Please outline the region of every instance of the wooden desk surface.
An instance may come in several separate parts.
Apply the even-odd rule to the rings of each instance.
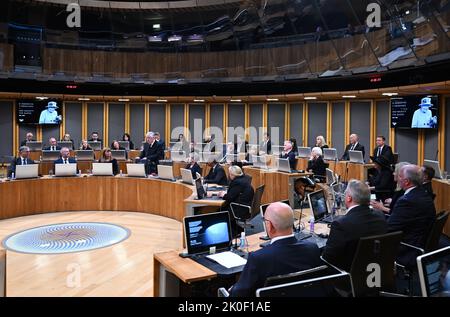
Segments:
[[[435,204],[436,212],[438,213],[444,210],[450,211],[450,184],[447,180],[433,179],[432,182],[433,191],[436,195],[435,200]],[[450,237],[450,220],[447,220],[445,227],[444,225],[443,233]]]

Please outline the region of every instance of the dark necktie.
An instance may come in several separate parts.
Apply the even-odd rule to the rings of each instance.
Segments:
[[[356,143],[352,145],[350,150],[353,151],[356,145]]]
[[[378,157],[382,155],[381,154],[382,149],[380,146],[378,149],[378,154],[377,155]]]

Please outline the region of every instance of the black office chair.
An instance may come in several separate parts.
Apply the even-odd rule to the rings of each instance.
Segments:
[[[245,230],[247,226],[247,221],[250,220],[251,216],[252,208],[251,206],[241,204],[232,202],[230,205],[230,207],[234,220],[236,221],[234,226],[232,223],[232,232],[233,238],[238,237],[238,236],[243,230],[245,233]]]
[[[439,248],[439,241],[444,227],[449,217],[450,213],[449,211],[442,211],[437,214],[435,220],[432,225],[428,235],[425,240],[424,249],[407,243],[401,242],[401,245],[409,249],[418,252],[416,257],[436,250]],[[409,289],[405,290],[407,294],[414,295],[414,279],[416,271],[417,271],[416,262],[412,263],[402,263],[397,260],[396,264],[399,269],[403,270],[404,277],[408,280],[408,285]]]
[[[395,261],[398,249],[403,233],[400,231],[381,235],[360,238],[358,244],[349,273],[350,273],[352,282],[352,292],[355,297],[375,296],[379,296],[381,291],[387,292],[391,292],[395,290]],[[379,284],[375,283],[369,286],[368,282],[370,274],[374,274],[374,283],[379,279]],[[331,264],[322,259],[331,266]]]
[[[265,187],[265,185],[262,185],[257,188],[256,188],[253,199],[251,207],[250,218],[247,220],[250,220],[257,216],[259,213],[260,215],[260,210],[261,202]],[[255,225],[247,224],[249,227],[253,229]]]

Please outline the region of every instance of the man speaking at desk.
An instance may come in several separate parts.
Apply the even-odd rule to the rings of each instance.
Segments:
[[[238,282],[230,289],[230,296],[237,297],[254,297],[257,289],[263,287],[265,282],[268,277],[296,272],[320,266],[320,251],[316,244],[305,241],[299,241],[295,238],[292,230],[294,222],[293,212],[290,206],[281,202],[277,202],[269,205],[266,210],[264,219],[268,234],[271,239],[271,244],[268,246],[255,252],[249,253],[248,259]]]
[[[146,172],[148,175],[157,173],[157,166],[159,163],[159,158],[164,156],[164,151],[159,142],[155,138],[154,133],[150,131],[146,135],[146,142],[144,145],[143,149],[140,154],[141,163],[143,161],[146,165]]]

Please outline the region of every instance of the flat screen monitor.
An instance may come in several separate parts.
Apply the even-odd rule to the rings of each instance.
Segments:
[[[38,100],[29,99],[25,100],[18,100],[17,102],[16,119],[19,124],[50,125],[59,125],[62,121],[62,109],[63,105],[61,101],[52,99],[42,100]]]
[[[183,220],[184,226],[185,238],[188,254],[196,254],[208,252],[211,247],[216,247],[216,250],[222,250],[229,249],[232,241],[230,221],[228,212],[217,212],[213,213],[186,217]]]
[[[438,179],[442,179],[442,176],[440,168],[439,161],[429,160],[424,160],[423,164],[424,166],[428,166],[434,169],[435,173],[435,175],[434,177]]]
[[[417,262],[422,295],[424,297],[450,297],[450,245],[448,247],[425,254],[421,256],[417,257]]]
[[[321,190],[308,194],[308,198],[311,210],[313,213],[315,221],[319,221],[325,217],[329,214],[327,201],[326,199],[324,190]]]
[[[298,156],[302,158],[309,158],[311,155],[311,148],[309,147],[299,147],[298,150]]]
[[[413,128],[436,129],[438,128],[439,116],[439,97],[436,95],[418,95],[414,96],[408,96],[395,98],[391,99],[391,128]]]
[[[130,151],[130,142],[128,141],[118,141],[120,147],[121,147],[128,151],[129,149]]]
[[[202,179],[201,178],[197,178],[195,181],[195,185],[196,189],[197,199],[202,199],[206,197],[206,193],[202,183]]]
[[[337,150],[334,148],[325,148],[323,149],[324,159],[327,160],[333,160],[333,161],[337,160]]]
[[[26,146],[28,146],[31,152],[32,151],[38,151],[42,150],[42,142],[40,141],[28,141],[27,143],[26,141]]]

